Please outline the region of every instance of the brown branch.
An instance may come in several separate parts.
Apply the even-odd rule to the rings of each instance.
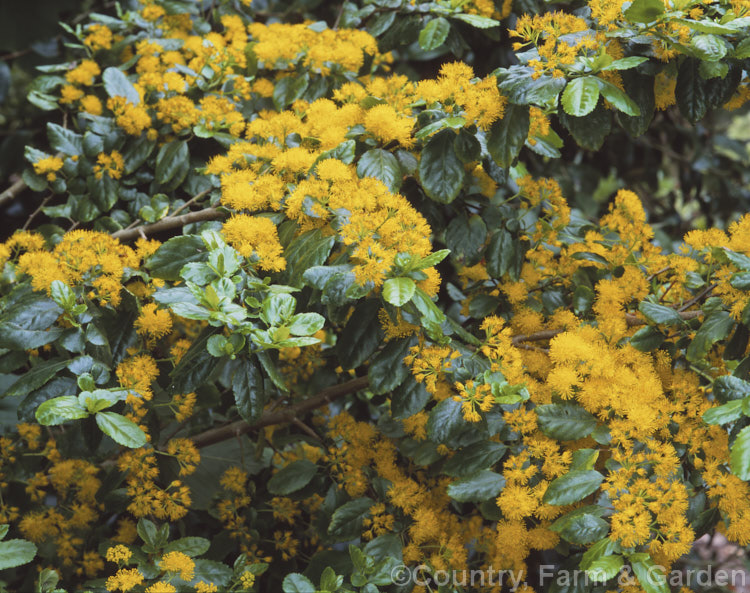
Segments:
[[[176,228],[195,222],[220,219],[224,216],[222,212],[215,208],[207,208],[201,210],[177,216],[169,216],[155,223],[129,229],[123,229],[112,234],[112,237],[116,238],[122,241],[126,241],[138,238],[138,237]]]
[[[4,191],[0,195],[0,205],[8,201],[13,199],[18,196],[21,192],[27,188],[26,182],[21,178],[20,178]]]
[[[632,313],[626,313],[626,319],[628,326],[632,327],[635,326],[644,325],[648,323],[647,320],[643,319]],[[679,312],[680,317],[685,321],[693,319],[698,317],[704,314],[702,310],[691,311]]]
[[[259,420],[251,424],[244,421],[239,421],[220,427],[211,429],[190,438],[198,448],[205,447],[254,430],[267,426],[285,423],[293,423],[306,413],[329,403],[348,394],[353,393],[368,386],[368,379],[366,376],[351,380],[345,383],[328,387],[317,394],[300,402],[275,412],[265,412]]]

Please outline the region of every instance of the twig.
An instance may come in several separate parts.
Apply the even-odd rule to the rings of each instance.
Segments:
[[[528,335],[522,334],[512,337],[512,344],[516,346],[523,342],[539,341],[548,340],[564,331],[563,329],[551,329],[547,330],[542,330]]]
[[[35,217],[41,212],[43,208],[51,199],[53,195],[48,195],[50,196],[45,197],[41,203],[38,207],[28,218],[22,228],[22,230],[27,230]]]
[[[678,310],[680,312],[684,311],[694,304],[698,302],[706,296],[716,288],[717,284],[710,285],[699,294],[691,299],[681,306]]]
[[[179,214],[183,210],[191,205],[212,191],[213,188],[200,192],[193,197],[175,210],[170,216],[175,216]]]
[[[190,223],[201,221],[221,219],[224,214],[215,208],[207,208],[202,210],[188,213],[183,215],[167,217],[155,223],[129,229],[123,229],[111,234],[115,238],[123,241],[127,241],[151,234],[180,227]]]
[[[647,320],[640,318],[632,313],[626,313],[626,319],[628,326],[634,327],[632,326],[644,325],[648,323]],[[694,311],[679,311],[680,317],[685,321],[693,319],[700,316],[704,314],[702,310],[698,310]]]
[[[8,201],[13,199],[19,195],[23,190],[27,188],[26,182],[21,178],[20,178],[4,191],[0,195],[0,205]]]
[[[338,11],[337,16],[333,25],[332,30],[337,30],[341,20],[344,10],[346,4],[345,0],[344,2],[342,2]]]
[[[285,423],[292,423],[301,416],[308,412],[349,394],[364,388],[368,385],[368,377],[361,377],[342,384],[329,387],[311,397],[277,412],[265,412],[257,422],[250,424],[244,421],[238,421],[228,425],[208,430],[192,437],[194,444],[198,447],[205,447],[246,433],[262,427]]]

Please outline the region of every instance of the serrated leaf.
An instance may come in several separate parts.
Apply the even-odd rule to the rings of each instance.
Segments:
[[[255,363],[243,357],[235,361],[236,365],[232,377],[232,388],[237,409],[242,419],[249,423],[253,423],[261,416],[266,400],[265,393],[263,389],[263,376]]]
[[[342,536],[347,537],[351,535],[356,536],[359,532],[365,514],[367,514],[374,501],[367,497],[361,497],[350,501],[342,505],[333,513],[328,529],[328,534],[341,537]]]
[[[284,593],[315,593],[316,588],[311,581],[301,574],[297,573],[289,573],[284,579],[282,583],[282,588]]]
[[[120,69],[113,67],[108,67],[103,71],[102,79],[105,90],[110,97],[124,97],[130,104],[137,105],[140,103],[140,96],[133,84],[129,81],[127,77]]]
[[[481,502],[496,497],[503,488],[505,484],[505,478],[501,475],[488,470],[481,470],[472,475],[461,479],[448,485],[447,489],[447,493],[450,497],[459,502]]]
[[[629,560],[640,585],[648,593],[670,593],[670,589],[667,582],[667,578],[662,569],[655,564],[649,554],[645,553],[638,553],[629,555]]]
[[[639,311],[651,322],[656,324],[671,325],[682,325],[684,321],[678,312],[672,308],[657,303],[653,303],[649,301],[642,301],[639,305]]]
[[[633,23],[650,23],[656,20],[664,14],[665,10],[664,3],[660,0],[634,0],[628,9],[623,12],[623,16],[629,21]]]
[[[572,504],[581,500],[598,489],[603,480],[603,475],[594,470],[577,470],[568,473],[552,481],[548,487],[543,497],[543,503],[553,505],[563,505]]]
[[[597,78],[598,83],[602,96],[613,106],[618,110],[629,116],[636,117],[641,115],[639,106],[624,92],[616,86],[602,79]]]
[[[120,445],[131,448],[136,448],[144,446],[148,441],[144,432],[139,426],[129,419],[119,414],[112,412],[100,412],[96,414],[96,420],[97,424],[102,431]]]
[[[436,49],[444,43],[450,31],[450,24],[444,17],[438,17],[429,21],[422,30],[419,35],[419,44],[424,50],[429,51]]]
[[[597,77],[587,76],[585,77],[575,78],[568,83],[563,91],[561,104],[566,113],[572,116],[581,117],[588,115],[595,109],[598,101],[600,91]]]
[[[493,123],[487,141],[487,150],[498,165],[503,168],[509,168],[524,145],[528,136],[530,121],[528,106],[510,104],[506,108],[503,118]]]
[[[577,404],[571,403],[539,405],[535,410],[537,414],[539,426],[542,432],[551,438],[562,441],[579,439],[589,435],[595,429],[597,421],[594,416]]]
[[[382,149],[371,149],[363,154],[357,164],[357,173],[361,178],[368,177],[375,178],[383,182],[391,192],[395,193],[399,190],[402,180],[402,174],[400,164],[394,155],[387,151]]]
[[[3,570],[23,565],[32,561],[36,555],[37,549],[33,543],[25,540],[17,539],[8,540],[0,542],[0,570]]]
[[[309,483],[317,472],[317,466],[313,463],[307,460],[297,460],[287,465],[274,474],[267,484],[268,491],[272,494],[281,496],[285,496],[301,489]]]
[[[383,298],[389,303],[397,307],[401,307],[410,301],[416,289],[416,283],[410,278],[401,277],[399,278],[391,278],[386,280],[383,285],[382,294]]]
[[[714,407],[707,410],[703,414],[702,418],[707,424],[716,425],[721,425],[736,421],[743,416],[743,402],[748,400],[734,400],[720,406]]]
[[[586,570],[586,574],[592,581],[599,582],[605,582],[616,576],[620,571],[624,564],[622,556],[613,555],[604,557],[593,561]]]
[[[451,203],[457,196],[463,184],[465,176],[465,171],[462,163],[456,154],[454,146],[455,134],[452,130],[443,130],[432,137],[427,143],[422,152],[419,164],[419,175],[422,186],[429,197],[438,202],[446,204]]]
[[[730,454],[730,467],[733,474],[745,481],[750,480],[750,425],[741,430],[731,447]]]

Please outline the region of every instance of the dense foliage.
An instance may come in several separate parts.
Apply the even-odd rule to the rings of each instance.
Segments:
[[[375,592],[503,590],[491,572],[506,571],[525,591],[669,591],[671,573],[701,534],[719,531],[742,546],[750,543],[750,216],[734,210],[747,198],[747,121],[725,116],[750,100],[750,3],[650,0],[543,6],[531,2],[367,0],[361,3],[156,0],[91,14],[65,29],[69,62],[47,65],[29,87],[28,102],[47,114],[46,139],[26,147],[27,168],[0,201],[24,200],[25,220],[0,246],[0,423],[0,591],[194,591]],[[542,577],[542,566],[586,572],[587,582]],[[442,579],[471,569],[490,576],[486,583]],[[658,186],[646,210],[635,190]],[[679,153],[687,137],[706,155]],[[670,152],[662,168],[653,159],[673,140]],[[679,233],[701,221],[718,224]]]

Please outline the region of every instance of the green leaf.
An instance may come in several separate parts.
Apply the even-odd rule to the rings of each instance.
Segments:
[[[586,545],[592,543],[605,537],[609,530],[609,524],[603,519],[593,513],[583,512],[576,510],[562,517],[553,523],[550,529],[559,533],[561,538],[571,543],[582,545]],[[585,510],[592,507],[584,507]]]
[[[678,312],[672,308],[657,303],[653,303],[649,301],[642,301],[639,305],[639,310],[651,323],[669,325],[682,325],[684,321]]]
[[[648,61],[648,57],[636,56],[629,56],[629,57],[618,59],[601,68],[602,71],[609,71],[616,70],[618,71],[631,69],[636,67],[642,63]]]
[[[488,470],[481,470],[472,475],[461,479],[448,485],[447,493],[450,497],[459,502],[481,502],[496,497],[503,488],[505,484],[504,476]]]
[[[232,388],[237,409],[242,419],[249,423],[253,423],[261,416],[266,400],[265,393],[263,389],[263,376],[254,362],[244,358],[238,358],[235,362],[234,370],[232,376]]]
[[[126,100],[134,105],[140,104],[140,95],[134,86],[120,69],[113,67],[107,67],[102,74],[102,79],[105,90],[110,97],[124,97]]]
[[[10,306],[0,317],[0,348],[23,351],[33,349],[50,343],[59,338],[63,331],[62,328],[52,326],[63,311],[54,301],[40,294],[31,294],[19,299]]]
[[[311,481],[317,472],[317,466],[313,463],[307,460],[296,460],[281,469],[267,482],[267,488],[270,493],[276,495],[285,496],[301,489]]]
[[[633,334],[630,339],[630,344],[636,349],[643,352],[647,352],[659,347],[664,342],[665,337],[656,326],[648,326],[639,330]]]
[[[612,114],[611,111],[605,108],[603,102],[598,102],[596,108],[588,115],[584,117],[577,117],[567,114],[564,109],[558,109],[558,116],[562,124],[568,129],[578,145],[587,150],[595,151],[600,149],[609,133],[611,129]]]
[[[462,21],[476,28],[485,29],[495,27],[500,25],[500,22],[491,18],[473,14],[465,13],[450,14],[451,18]]]
[[[419,167],[419,175],[422,186],[429,197],[434,200],[446,204],[451,203],[457,196],[463,184],[465,176],[465,171],[461,161],[456,154],[454,146],[455,134],[452,130],[443,130],[432,137],[427,143],[422,152]]]
[[[553,505],[563,505],[572,504],[579,501],[597,490],[603,480],[603,475],[594,470],[576,470],[568,473],[552,481],[548,487],[543,497],[543,503]]]
[[[614,550],[619,550],[619,545],[608,538],[603,538],[592,545],[583,555],[579,565],[581,569],[586,570],[590,567],[593,562],[603,557],[610,556]]]
[[[730,375],[724,375],[715,379],[713,385],[713,393],[717,400],[724,403],[734,400],[746,398],[750,395],[750,383],[737,377]]]
[[[89,416],[89,412],[85,407],[81,405],[77,396],[69,395],[71,396],[63,396],[51,399],[44,402],[37,408],[35,416],[40,425],[58,425],[70,420],[85,418]]]
[[[281,282],[299,288],[304,285],[303,274],[310,268],[323,265],[331,252],[336,238],[332,236],[324,236],[320,229],[314,229],[297,236],[284,250],[284,256],[287,262],[287,268],[281,276]]]
[[[562,441],[569,440],[574,440],[588,436],[595,429],[597,421],[594,416],[577,404],[571,403],[560,403],[539,406],[535,408],[537,414],[539,427],[543,433],[551,438]]]
[[[410,417],[422,410],[430,399],[431,395],[426,389],[423,383],[417,383],[408,373],[406,378],[393,392],[391,398],[391,411],[393,419],[402,419]]]
[[[196,235],[184,235],[170,238],[158,248],[146,262],[146,266],[153,277],[173,281],[180,279],[180,272],[185,265],[191,262],[206,260],[205,246],[200,236]]]
[[[501,443],[489,441],[481,441],[481,442],[467,446],[463,448],[446,461],[442,471],[446,474],[452,477],[465,477],[478,471],[490,468],[502,458],[508,447]]]
[[[60,371],[68,366],[70,361],[54,359],[40,363],[22,375],[1,397],[24,396],[46,384],[51,379]]]
[[[144,432],[139,426],[129,419],[119,414],[112,412],[99,412],[95,415],[97,424],[102,431],[120,445],[131,448],[136,448],[144,446],[148,441]]]
[[[164,548],[163,552],[166,553],[174,551],[181,552],[191,557],[201,556],[209,550],[211,543],[208,539],[202,537],[191,536],[185,537],[169,542]]]
[[[434,266],[444,260],[452,252],[448,249],[443,249],[435,252],[419,260],[414,268],[419,270]]]
[[[493,123],[487,141],[487,150],[498,165],[503,168],[509,168],[525,143],[529,132],[530,119],[528,106],[510,104],[506,108],[503,118]]]
[[[392,193],[397,193],[401,185],[403,176],[399,162],[394,155],[387,151],[382,149],[371,149],[363,154],[357,165],[357,173],[360,178],[370,177],[375,178],[383,182]]]
[[[675,90],[676,101],[681,113],[693,124],[703,118],[707,111],[708,107],[708,95],[706,89],[707,82],[700,77],[699,71],[700,61],[692,58],[686,58],[679,67]]]
[[[653,561],[649,554],[645,553],[630,554],[629,559],[634,572],[642,588],[648,593],[670,593],[670,589],[667,582],[667,578],[663,571]]]
[[[512,235],[504,229],[500,229],[491,237],[486,254],[486,269],[491,278],[500,279],[507,273],[512,263],[514,254],[514,243]]]
[[[354,312],[339,336],[336,348],[341,366],[346,370],[357,368],[366,361],[379,346],[381,330],[378,315],[381,305],[379,299],[370,299],[358,302]]]
[[[408,367],[404,364],[403,359],[408,353],[414,342],[411,338],[397,340],[391,340],[385,346],[374,358],[368,369],[369,387],[372,392],[378,395],[390,392],[399,386],[410,375]]]
[[[730,467],[733,474],[745,481],[750,480],[750,425],[741,430],[731,447],[730,454]]]
[[[278,111],[282,111],[291,104],[303,96],[309,85],[310,79],[309,74],[305,73],[302,75],[296,75],[283,78],[275,84],[272,98],[274,105]]]
[[[697,56],[702,60],[710,62],[717,62],[726,56],[728,50],[727,45],[722,38],[711,34],[702,34],[693,36],[691,45]]]
[[[389,303],[397,307],[401,307],[410,301],[415,292],[416,286],[415,282],[410,278],[401,277],[399,278],[391,278],[386,280],[383,285],[382,294],[383,298]]]
[[[730,279],[730,285],[734,288],[741,290],[750,290],[750,272],[740,272],[732,275]]]
[[[715,311],[708,316],[696,333],[692,341],[686,351],[686,357],[690,362],[695,362],[703,358],[711,349],[715,343],[727,337],[735,323],[735,322],[727,311]]]
[[[21,566],[32,561],[36,555],[37,549],[33,543],[25,540],[17,539],[13,539],[0,542],[0,570]]]
[[[429,51],[436,49],[444,43],[450,31],[450,24],[444,17],[438,17],[429,21],[422,30],[419,35],[419,44],[422,49]]]
[[[154,175],[155,180],[162,185],[166,185],[175,178],[189,158],[189,149],[186,141],[180,140],[174,140],[161,146],[157,154]]]
[[[721,425],[733,422],[741,418],[743,414],[742,410],[743,404],[746,400],[734,400],[720,406],[708,409],[703,414],[702,418],[707,424],[716,425]]]
[[[598,84],[602,95],[611,105],[621,112],[634,117],[640,116],[640,109],[637,103],[616,86],[609,82],[599,78],[596,78]]]
[[[309,336],[319,331],[325,324],[325,319],[321,314],[311,312],[309,313],[301,313],[293,316],[288,326],[287,326],[291,334],[297,336]]]
[[[633,23],[650,23],[661,17],[665,13],[664,3],[660,0],[634,0],[628,9],[623,12],[623,16],[629,21]]]
[[[593,581],[598,582],[604,582],[616,576],[620,571],[624,564],[623,557],[616,555],[612,555],[594,560],[586,571],[586,575]]]
[[[284,593],[315,593],[316,589],[313,583],[303,575],[298,573],[289,573],[284,579],[282,583],[282,588]]]
[[[486,238],[487,232],[486,222],[477,214],[468,216],[462,211],[450,221],[444,231],[444,241],[455,257],[464,259],[469,266],[475,263],[481,258],[481,250]]]
[[[47,135],[52,149],[56,152],[71,156],[76,155],[81,155],[83,152],[83,137],[79,134],[71,130],[50,122],[47,125]]]
[[[568,83],[563,91],[561,105],[567,114],[577,117],[582,117],[587,115],[593,111],[597,104],[600,91],[597,77],[589,76],[574,79]]]
[[[373,500],[367,497],[362,497],[350,501],[342,505],[333,513],[328,529],[328,535],[341,536],[347,537],[351,536],[355,537],[359,534],[364,516],[369,512],[370,507],[374,504]]]

